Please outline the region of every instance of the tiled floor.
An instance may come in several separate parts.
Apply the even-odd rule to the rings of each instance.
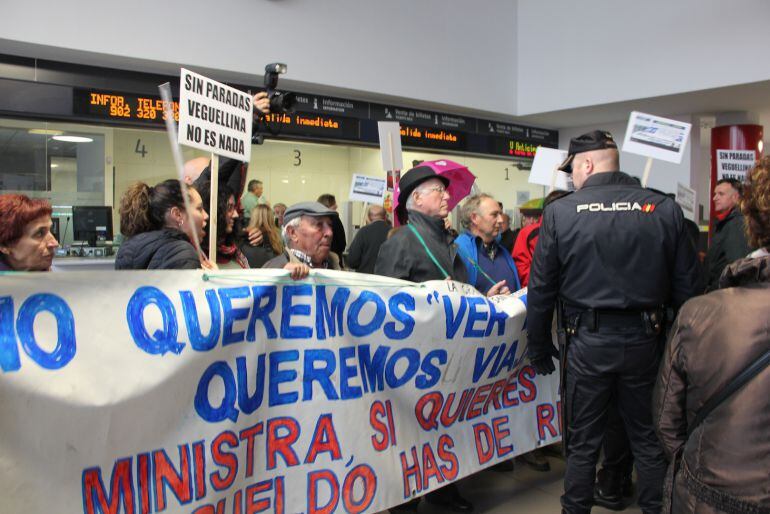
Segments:
[[[517,461],[513,473],[501,473],[490,471],[484,471],[460,482],[460,488],[466,498],[473,502],[475,506],[474,514],[557,514],[561,512],[559,498],[563,491],[563,477],[565,465],[563,460],[553,457],[548,457],[551,464],[551,471],[547,473],[536,472]],[[424,500],[419,507],[420,514],[443,514],[446,510],[429,505]],[[640,514],[641,510],[633,503],[623,513]],[[591,513],[605,514],[614,512],[595,506]]]

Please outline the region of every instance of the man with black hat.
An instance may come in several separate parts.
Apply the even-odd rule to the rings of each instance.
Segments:
[[[335,269],[341,269],[336,255],[330,252],[332,236],[332,222],[338,215],[336,211],[330,209],[318,202],[302,202],[293,205],[285,211],[282,232],[286,248],[283,253],[264,264],[263,268],[282,268],[290,270],[294,279],[304,278],[308,273],[310,268]]]
[[[425,166],[418,166],[408,171],[400,178],[396,216],[404,227],[387,240],[380,249],[374,272],[376,274],[418,282],[450,278],[464,283],[467,279],[465,268],[449,235],[444,226],[444,219],[449,215],[447,188],[450,182],[447,178],[436,174],[432,168]]]
[[[449,233],[445,230],[444,219],[449,215],[447,188],[450,182],[446,177],[437,175],[432,168],[418,165],[405,173],[400,180],[396,215],[401,223],[406,224],[381,246],[374,270],[375,274],[417,282],[448,279],[467,283],[467,272]],[[427,501],[458,512],[470,512],[474,506],[459,494],[457,486],[453,483],[427,494]],[[417,501],[412,501],[390,509],[394,512],[417,512]],[[494,286],[487,295],[498,294],[505,286],[505,280]]]
[[[571,139],[568,156],[559,169],[571,174],[577,191],[553,202],[545,209],[530,277],[528,296],[529,359],[538,374],[551,374],[555,369],[552,358],[562,354],[562,401],[565,408],[564,435],[568,460],[562,499],[563,513],[590,513],[593,498],[596,464],[611,400],[615,398],[631,443],[638,476],[639,504],[644,513],[660,512],[666,462],[652,424],[651,397],[656,377],[667,315],[695,294],[697,274],[695,250],[687,234],[682,211],[671,198],[641,187],[633,178],[619,171],[619,151],[609,132],[595,131]],[[552,344],[551,327],[555,304],[558,310],[560,353]]]

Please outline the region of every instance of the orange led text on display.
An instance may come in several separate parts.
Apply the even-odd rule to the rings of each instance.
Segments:
[[[147,120],[166,119],[164,103],[161,99],[145,98],[140,97],[135,100],[136,105],[132,107],[131,103],[124,96],[120,95],[96,93],[91,92],[89,102],[91,106],[102,107],[109,107],[108,115],[111,117],[122,118],[133,118]],[[178,102],[173,102],[174,119],[178,122],[179,110]]]

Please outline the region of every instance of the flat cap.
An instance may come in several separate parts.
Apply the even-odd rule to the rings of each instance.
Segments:
[[[338,217],[338,213],[318,202],[299,202],[288,207],[284,215],[283,226],[287,225],[292,220],[303,216],[320,217],[325,216],[334,217]]]

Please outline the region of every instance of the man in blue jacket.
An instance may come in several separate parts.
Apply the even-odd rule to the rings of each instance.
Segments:
[[[501,245],[497,237],[503,226],[503,214],[499,203],[492,196],[482,193],[469,198],[462,207],[461,222],[465,232],[456,238],[455,243],[462,261],[467,271],[467,282],[484,294],[501,281],[505,281],[508,291],[515,291],[521,288],[520,282],[515,264],[510,253]]]

